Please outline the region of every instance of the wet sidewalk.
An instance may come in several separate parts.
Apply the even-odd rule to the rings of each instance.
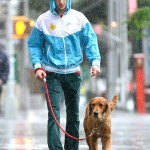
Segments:
[[[47,133],[47,109],[45,104],[41,101],[35,104],[33,101],[32,109],[27,112],[28,113],[21,112],[17,118],[13,120],[9,120],[3,117],[0,117],[0,150],[48,150],[47,145],[47,141],[46,137]],[[113,138],[111,150],[150,150],[150,114],[140,114],[130,113],[122,111],[116,109],[112,115],[112,138]],[[85,109],[86,104],[83,99],[80,105],[80,111],[81,109],[80,118],[81,123],[80,128],[80,138],[84,138],[85,136],[83,129],[83,120]],[[61,124],[64,128],[65,124],[65,107],[62,107],[61,120]],[[81,141],[79,150],[89,150],[85,141]],[[61,139],[63,144],[64,138],[64,133],[61,132]],[[101,149],[101,144],[99,141],[99,150]]]

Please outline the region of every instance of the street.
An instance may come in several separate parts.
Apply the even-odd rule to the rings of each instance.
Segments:
[[[0,150],[48,150],[47,139],[47,121],[48,117],[45,97],[45,89],[42,82],[35,79],[46,74],[36,70],[42,70],[54,77],[59,76],[59,80],[64,80],[69,76],[68,81],[73,81],[76,85],[76,80],[70,78],[74,72],[75,77],[81,73],[81,78],[80,121],[80,139],[85,138],[83,126],[83,120],[85,115],[85,111],[88,101],[85,97],[89,98],[100,95],[106,97],[110,100],[115,93],[120,96],[116,107],[112,114],[112,141],[111,150],[150,150],[150,28],[149,23],[150,15],[150,0],[69,0],[4,0],[0,0]],[[65,131],[66,117],[66,110],[65,105],[62,101],[60,126],[61,125]],[[79,142],[79,150],[88,150],[87,142],[84,140]],[[54,85],[49,82],[48,84],[57,91],[58,87],[54,79]],[[62,89],[67,88],[72,89],[63,81],[62,85]],[[64,134],[61,130],[61,139],[63,145],[64,143]],[[99,138],[99,150],[103,149],[101,143]],[[69,89],[67,91],[68,96],[72,94]],[[65,79],[60,77],[65,75]]]
[[[39,101],[35,106],[35,100],[32,100],[32,108],[26,113],[20,113],[15,120],[9,120],[4,117],[0,117],[0,150],[48,150],[47,145],[46,135],[47,125],[47,109],[44,101]],[[141,114],[131,113],[124,111],[116,109],[112,114],[112,145],[111,150],[150,150],[150,129],[149,131],[150,123],[150,114]],[[83,129],[83,119],[85,111],[85,106],[87,105],[84,99],[81,99],[80,106],[80,133],[80,139],[85,137]],[[61,119],[61,125],[64,129],[65,123],[65,109],[64,104],[62,108]],[[89,150],[85,141],[81,141],[79,150]],[[62,131],[61,134],[62,144],[64,141],[64,134]],[[99,149],[101,149],[101,143],[99,140]]]

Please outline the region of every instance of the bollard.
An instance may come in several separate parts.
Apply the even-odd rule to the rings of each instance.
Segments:
[[[136,111],[139,113],[144,113],[146,112],[145,95],[145,90],[144,86],[145,88],[144,83],[145,83],[144,80],[144,55],[143,53],[137,53],[139,54],[134,54],[134,57],[133,55],[135,62],[134,60],[135,64],[135,75],[136,91]]]

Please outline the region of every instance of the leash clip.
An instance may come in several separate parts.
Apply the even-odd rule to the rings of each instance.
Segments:
[[[97,130],[97,128],[93,128],[91,132],[90,137],[93,136],[94,132],[95,134]]]

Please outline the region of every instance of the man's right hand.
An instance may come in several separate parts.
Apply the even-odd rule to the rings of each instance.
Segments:
[[[46,77],[46,72],[44,70],[40,69],[38,69],[35,73],[35,77],[39,80],[44,80],[42,79]]]

